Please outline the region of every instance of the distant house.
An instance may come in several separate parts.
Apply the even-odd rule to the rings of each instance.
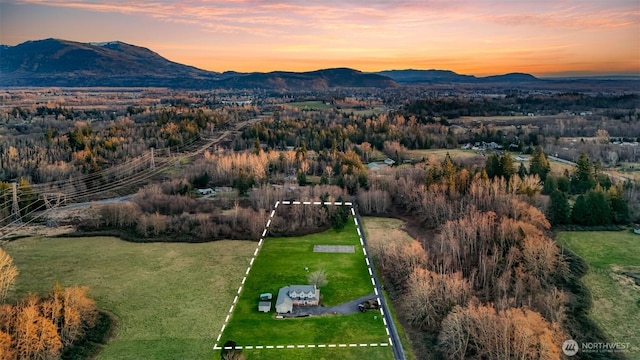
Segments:
[[[390,166],[394,164],[395,162],[394,160],[390,158],[386,158],[384,161],[385,164]]]
[[[279,291],[276,301],[276,312],[281,314],[284,313],[289,313],[293,310],[293,306],[315,306],[319,305],[320,291],[315,285],[292,285],[283,287]]]
[[[383,163],[372,162],[367,164],[368,169],[375,171],[377,171],[382,169],[386,169],[388,166],[387,164]]]
[[[267,313],[271,311],[271,302],[269,301],[260,301],[258,305],[258,311]]]
[[[518,156],[514,159],[517,161],[521,162],[528,161],[528,158],[523,156]]]
[[[209,188],[204,188],[202,189],[197,189],[196,191],[198,195],[211,195],[215,193],[215,192],[213,189]]]

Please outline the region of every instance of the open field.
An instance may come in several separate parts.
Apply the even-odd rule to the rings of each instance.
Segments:
[[[636,182],[640,182],[640,163],[632,163],[626,162],[628,163],[620,163],[617,167],[608,169],[608,173],[609,172],[617,176],[623,177],[632,180]]]
[[[362,217],[363,223],[369,242],[386,241],[401,241],[406,243],[410,243],[414,240],[407,232],[402,229],[404,221],[395,218],[373,217]]]
[[[447,153],[449,153],[453,161],[467,159],[476,157],[480,158],[484,157],[480,154],[479,154],[472,150],[464,150],[455,148],[457,149],[423,149],[409,150],[409,159],[416,161],[420,161],[424,158],[426,161],[430,156],[434,156],[441,161],[445,159]]]
[[[332,108],[332,106],[324,103],[323,101],[300,101],[298,102],[294,102],[286,103],[285,105],[296,107],[302,110],[324,110]]]
[[[457,119],[450,121],[455,124],[464,123],[476,122],[491,123],[495,123],[502,122],[507,123],[511,121],[522,120],[531,120],[534,124],[536,120],[554,118],[569,118],[574,116],[562,113],[554,115],[539,115],[531,116],[525,115],[505,116],[464,116]]]
[[[398,241],[409,243],[414,240],[407,232],[402,229],[404,221],[394,218],[372,217],[362,217],[363,225],[367,236],[367,240],[370,245],[377,242]],[[401,340],[405,354],[409,360],[417,359],[412,350],[411,342],[400,323],[397,314],[389,297],[385,290],[383,295],[386,297],[388,306],[389,306]]]
[[[116,335],[106,346],[98,359],[205,359],[211,357],[215,337],[223,323],[227,306],[233,298],[256,243],[245,241],[222,241],[195,244],[179,243],[131,243],[110,237],[78,238],[38,238],[20,239],[6,244],[5,249],[13,258],[20,271],[13,299],[30,292],[47,293],[57,280],[63,285],[85,285],[90,287],[90,296],[96,300],[99,307],[112,313],[117,317],[118,324]]]
[[[550,159],[549,160],[549,164],[551,168],[551,174],[558,176],[563,176],[567,170],[570,174],[574,171],[575,167],[575,166],[561,162]]]
[[[383,113],[386,109],[383,107],[374,107],[372,108],[363,109],[341,108],[339,109],[342,113],[349,114],[353,113],[355,115],[365,116],[369,116]]]
[[[609,337],[611,342],[627,343],[631,344],[630,358],[640,358],[640,332],[637,327],[640,322],[640,286],[636,285],[631,278],[621,273],[628,272],[640,275],[640,236],[628,231],[620,232],[562,232],[558,234],[557,239],[558,243],[568,248],[586,261],[589,266],[589,272],[581,279],[592,293],[593,303],[590,316]]]
[[[291,319],[275,319],[273,308],[271,313],[257,312],[258,298],[261,293],[270,292],[274,295],[273,305],[280,287],[293,284],[306,284],[308,273],[305,268],[311,272],[322,269],[326,271],[328,284],[321,288],[321,304],[328,306],[337,305],[374,293],[354,223],[350,221],[342,230],[329,230],[322,233],[292,238],[266,238],[247,278],[230,320],[223,333],[219,346],[223,345],[227,340],[232,340],[241,346],[332,344],[386,343],[388,338],[379,312],[356,313],[348,315],[325,316]],[[349,347],[344,349],[282,349],[244,350],[249,359],[279,359],[284,357],[296,359],[323,358],[358,359],[362,358],[381,359],[393,359],[391,347]],[[313,245],[355,245],[356,253],[313,253]]]

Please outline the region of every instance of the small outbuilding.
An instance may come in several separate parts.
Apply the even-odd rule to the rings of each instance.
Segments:
[[[258,305],[258,311],[266,313],[269,313],[271,310],[271,302],[269,301],[260,301]]]
[[[262,293],[264,294],[260,294],[260,300],[263,301],[268,301],[272,300],[272,294],[270,293]]]

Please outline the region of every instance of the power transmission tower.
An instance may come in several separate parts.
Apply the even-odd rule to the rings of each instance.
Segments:
[[[53,210],[63,203],[66,203],[66,195],[63,193],[44,193],[41,195],[44,201],[47,211]],[[49,217],[47,221],[47,226],[51,227],[55,227],[58,225],[54,218]]]
[[[18,196],[17,183],[13,181],[12,186],[12,197],[13,195],[12,208],[11,215],[13,222],[17,224],[21,224],[22,223],[19,204],[18,201]]]
[[[154,148],[149,149],[151,150],[150,167],[151,170],[155,169],[154,152]]]

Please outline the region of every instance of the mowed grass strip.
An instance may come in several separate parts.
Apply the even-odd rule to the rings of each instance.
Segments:
[[[628,231],[614,232],[592,232],[560,232],[557,237],[557,242],[574,252],[589,264],[589,270],[582,280],[592,293],[593,303],[590,316],[609,337],[611,342],[630,343],[631,349],[629,358],[640,358],[640,332],[637,327],[640,322],[640,288],[630,279],[620,273],[627,271],[640,274],[640,235],[636,235]]]
[[[316,360],[392,360],[394,359],[390,346],[384,347],[361,347],[323,348],[267,349],[261,349],[243,350],[247,360],[271,360],[275,359],[300,360],[307,360],[311,359]],[[214,357],[210,360],[220,360],[220,355]]]
[[[346,315],[325,316],[293,319],[275,319],[275,301],[280,287],[294,284],[307,284],[308,273],[318,270],[325,270],[329,284],[321,288],[322,303],[327,307],[350,301],[373,293],[373,288],[355,226],[351,220],[343,230],[329,230],[325,232],[301,237],[281,238],[266,238],[247,279],[230,321],[225,329],[221,340],[218,345],[222,346],[227,340],[233,340],[240,346],[271,345],[295,345],[351,343],[384,343],[388,341],[380,313],[376,311]],[[313,245],[355,245],[356,253],[313,253]],[[272,313],[262,313],[257,310],[260,293],[273,293]],[[271,359],[281,359],[282,353],[273,352]]]
[[[117,317],[118,325],[115,336],[105,347],[98,359],[206,359],[212,357],[214,341],[227,314],[228,305],[232,302],[256,243],[247,241],[222,241],[195,244],[179,243],[131,243],[110,237],[86,238],[24,238],[6,244],[5,249],[13,258],[20,271],[12,301],[30,292],[47,293],[58,280],[63,286],[85,285],[90,287],[90,296],[96,300],[99,307],[112,313]]]

